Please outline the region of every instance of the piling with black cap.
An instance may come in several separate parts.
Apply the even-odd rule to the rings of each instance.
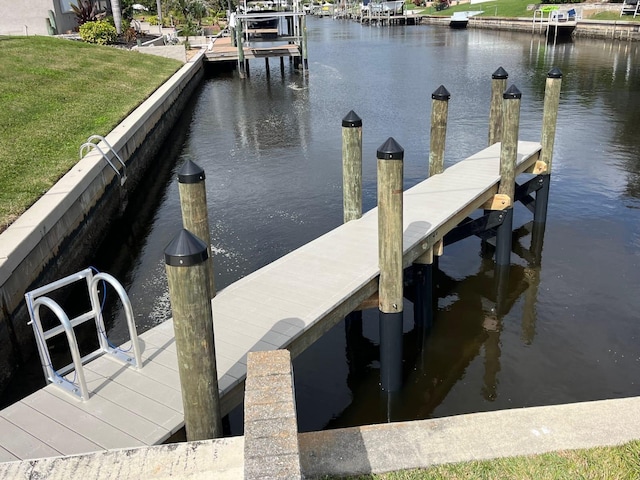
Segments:
[[[183,228],[165,249],[165,261],[173,319],[184,412],[187,440],[192,441],[222,437],[221,417],[214,340],[213,321],[207,267],[208,249],[204,242]]]
[[[445,87],[442,85],[432,93],[432,108],[430,134],[429,171],[430,176],[444,172],[444,157],[448,111],[448,102],[450,98],[450,94]]]
[[[548,200],[554,143],[555,138],[561,86],[562,80],[562,72],[557,66],[548,71],[546,83],[543,116],[542,135],[541,142],[542,148],[540,157],[540,161],[546,164],[546,170],[542,176],[542,186],[536,193],[536,201],[534,215],[534,223],[545,223],[546,221]]]
[[[211,298],[216,295],[213,260],[210,249],[211,242],[206,193],[205,174],[204,170],[189,159],[183,165],[178,173],[178,177],[180,201],[183,223],[183,227],[205,242],[207,246],[209,257],[207,261],[207,266],[209,274],[209,282]]]
[[[380,358],[381,380],[381,389],[390,392],[400,390],[402,383],[402,337],[403,315],[403,165],[404,149],[392,138],[390,138],[377,149],[379,266],[380,270],[379,287]]]
[[[503,93],[503,116],[502,139],[500,157],[500,182],[497,193],[508,197],[510,206],[503,210],[505,218],[497,230],[496,241],[496,265],[510,265],[512,242],[513,208],[515,193],[515,177],[519,128],[520,103],[522,94],[514,84]]]
[[[503,110],[503,100],[502,96],[507,88],[508,73],[501,66],[492,74],[491,93],[491,98],[489,118],[489,125],[488,144],[489,146],[501,141],[502,137],[501,132],[502,132]]]
[[[343,211],[344,223],[355,219],[359,219],[362,215],[362,120],[352,109],[342,120],[342,160],[343,182]]]

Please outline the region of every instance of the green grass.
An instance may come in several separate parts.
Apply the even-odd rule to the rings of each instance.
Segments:
[[[109,47],[104,47],[48,37],[0,37],[0,186],[0,232],[29,207],[79,160],[79,146],[92,134],[105,135],[180,67],[180,62]]]
[[[487,16],[494,16],[512,18],[518,17],[525,18],[533,18],[534,10],[526,8],[534,3],[528,0],[495,0],[473,5],[466,3],[456,5],[456,0],[451,0],[452,5],[450,8],[440,11],[436,11],[434,6],[421,10],[421,13],[430,15],[441,16],[448,16],[457,11],[481,10],[485,13],[479,15],[480,17]],[[635,21],[640,22],[640,16],[635,18],[631,15],[620,16],[620,10],[613,11],[602,12],[587,17],[591,20],[622,21]],[[572,4],[561,4],[560,8],[571,8]],[[617,4],[621,8],[623,4]]]
[[[380,475],[368,475],[348,478],[356,480],[376,479],[381,480],[476,480],[510,479],[555,480],[607,480],[611,479],[622,480],[635,480],[640,478],[640,441],[633,441],[621,446],[596,448],[592,449],[564,451],[540,455],[505,458],[488,461],[477,461],[439,466],[423,470],[409,470]]]
[[[452,0],[452,6],[444,10],[436,11],[434,6],[422,11],[426,14],[441,16],[449,16],[455,11],[482,10],[484,13],[479,16],[520,17],[533,17],[533,10],[527,10],[527,6],[533,3],[529,0],[509,0],[491,1],[473,5],[466,3],[455,5],[455,0]]]

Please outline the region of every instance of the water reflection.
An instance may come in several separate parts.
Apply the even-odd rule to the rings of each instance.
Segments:
[[[339,325],[294,361],[300,427],[307,430],[385,420],[450,415],[468,412],[639,394],[640,359],[637,353],[640,270],[639,176],[640,46],[634,43],[581,40],[553,45],[534,35],[476,30],[461,32],[430,26],[371,28],[348,22],[309,19],[310,74],[307,80],[289,73],[267,77],[259,64],[252,66],[251,78],[241,81],[232,74],[206,80],[185,123],[187,132],[170,164],[189,157],[205,169],[217,278],[220,288],[341,224],[341,120],[351,108],[363,119],[364,210],[376,205],[375,151],[391,135],[405,148],[405,188],[427,177],[430,93],[443,83],[451,93],[445,161],[448,166],[486,146],[491,72],[502,65],[523,94],[520,138],[539,140],[545,75],[555,65],[564,72],[542,264],[542,237],[530,228],[517,231],[520,239],[506,280],[476,241],[466,240],[447,249],[440,261],[437,320],[427,338],[413,327],[410,301],[405,312],[406,387],[397,398],[379,398],[377,312],[364,312],[362,324]],[[142,329],[169,317],[162,251],[181,224],[176,183],[158,179],[158,190],[147,197],[160,203],[149,224],[120,223],[124,241],[106,239],[121,250],[93,262],[125,282]],[[144,199],[130,202],[132,220]],[[531,214],[515,211],[520,224],[528,222]],[[116,317],[110,336],[124,330]]]

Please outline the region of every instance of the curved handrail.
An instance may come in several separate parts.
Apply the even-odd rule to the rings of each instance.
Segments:
[[[42,305],[48,307],[57,317],[64,329],[68,342],[80,389],[80,397],[83,401],[89,399],[89,392],[87,387],[82,365],[82,361],[76,337],[73,328],[67,315],[57,302],[47,297],[39,297],[30,305],[33,309],[35,319],[41,327],[39,310]],[[71,384],[74,383],[64,379]],[[77,393],[77,388],[73,393]]]
[[[93,135],[88,138],[86,143],[81,144],[79,154],[81,160],[92,148],[96,148],[116,173],[120,179],[121,186],[127,180],[126,169],[126,164],[112,146],[106,139],[106,138],[100,135]],[[98,140],[105,143],[105,144],[113,154],[122,167],[122,175],[113,163],[109,159],[106,154],[98,144],[93,141]]]
[[[91,288],[92,298],[97,298],[98,292],[98,282],[105,281],[109,283],[118,295],[124,307],[131,341],[134,355],[135,364],[134,366],[138,369],[142,367],[142,363],[141,354],[132,306],[128,296],[124,288],[116,278],[107,273],[102,272],[93,276],[91,283]]]

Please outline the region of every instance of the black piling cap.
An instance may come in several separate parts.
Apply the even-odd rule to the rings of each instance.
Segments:
[[[432,94],[432,99],[436,100],[447,101],[449,100],[451,95],[448,91],[444,86],[445,85],[440,85]]]
[[[178,174],[178,179],[179,183],[188,184],[198,183],[205,180],[205,173],[203,169],[199,166],[190,160],[187,160],[183,165],[180,170]]]
[[[171,266],[190,266],[197,265],[208,259],[208,249],[205,243],[186,229],[182,229],[167,246],[165,249],[165,264]]]
[[[515,85],[511,85],[503,94],[503,99],[521,99],[522,94],[519,90]]]
[[[563,75],[561,70],[557,67],[553,67],[547,74],[547,77],[556,79],[558,78],[562,78]]]
[[[362,120],[352,109],[342,120],[342,127],[362,127]]]
[[[404,150],[391,136],[378,148],[377,153],[377,159],[384,160],[403,160],[404,154]]]
[[[492,79],[506,79],[508,78],[508,74],[501,65],[492,75]]]

